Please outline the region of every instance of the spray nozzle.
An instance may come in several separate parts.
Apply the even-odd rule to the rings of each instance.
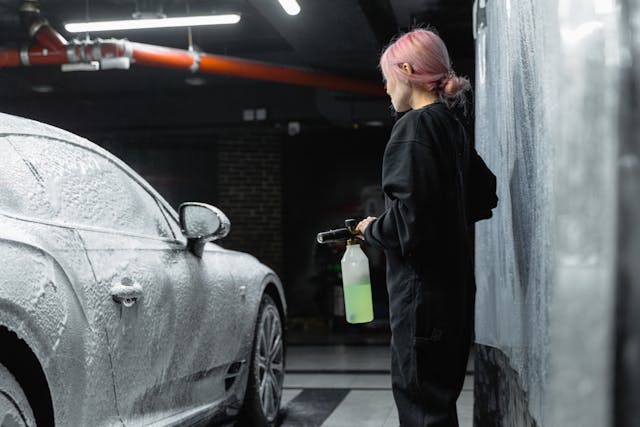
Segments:
[[[318,243],[324,244],[327,243],[345,242],[350,241],[356,237],[359,233],[355,230],[359,220],[353,219],[346,219],[345,224],[346,228],[342,228],[334,230],[330,230],[325,232],[318,233],[317,238]]]

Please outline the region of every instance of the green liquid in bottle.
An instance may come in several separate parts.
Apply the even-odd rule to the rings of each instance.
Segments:
[[[370,282],[365,284],[351,285],[343,285],[344,293],[345,309],[347,322],[352,323],[365,323],[373,320],[373,312],[371,290]]]

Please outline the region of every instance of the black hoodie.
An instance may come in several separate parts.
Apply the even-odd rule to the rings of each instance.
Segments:
[[[390,299],[390,314],[393,331],[394,314],[405,308],[408,301],[419,304],[425,294],[436,294],[441,308],[429,312],[444,310],[454,317],[464,314],[464,318],[469,317],[468,308],[458,307],[460,298],[467,300],[475,291],[472,257],[468,228],[474,221],[491,216],[491,208],[496,206],[495,179],[473,148],[462,123],[443,102],[435,102],[424,107],[406,112],[394,125],[384,154],[382,170],[382,187],[385,197],[385,211],[365,229],[365,241],[385,251],[387,258],[387,283]],[[429,332],[420,330],[419,323],[415,332],[419,336]],[[474,185],[483,191],[475,191]],[[469,180],[477,183],[470,186]]]

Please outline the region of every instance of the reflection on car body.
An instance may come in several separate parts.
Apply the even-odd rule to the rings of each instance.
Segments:
[[[284,376],[284,323],[286,307],[282,285],[275,273],[250,255],[225,249],[210,242],[229,232],[229,221],[219,209],[203,204],[183,204],[178,215],[153,188],[118,159],[89,141],[51,126],[0,113],[0,260],[0,408],[0,417],[22,425],[96,426],[101,425],[169,425],[239,414],[247,424],[271,425],[277,415]]]

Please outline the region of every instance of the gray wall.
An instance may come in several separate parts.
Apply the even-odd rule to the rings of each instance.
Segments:
[[[630,64],[626,49],[631,41],[623,37],[627,28],[616,0],[544,0],[533,2],[515,2],[508,0],[477,1],[476,141],[478,149],[498,176],[499,207],[494,218],[477,225],[477,286],[476,339],[479,344],[476,384],[476,425],[601,426],[613,423],[615,297],[616,293],[616,248],[618,213],[618,178],[619,150],[624,134],[620,127],[620,112],[628,108],[629,98],[621,80]],[[625,207],[624,194],[620,200]]]
[[[617,315],[616,340],[616,388],[614,396],[615,427],[631,427],[637,425],[640,405],[640,309],[640,264],[637,259],[640,252],[640,148],[640,79],[640,3],[635,0],[622,1],[623,24],[626,30],[623,35],[630,47],[629,51],[630,57],[623,72],[621,90],[626,95],[620,98],[620,116],[621,142],[618,165],[619,195],[618,232],[618,286],[616,310]]]
[[[476,84],[476,147],[498,178],[499,205],[492,219],[477,224],[476,252],[477,278],[476,341],[489,348],[479,350],[476,383],[476,425],[481,426],[497,425],[514,426],[519,418],[529,418],[543,426],[543,399],[549,347],[549,302],[551,298],[553,254],[550,248],[553,237],[553,176],[555,147],[550,138],[547,109],[553,98],[550,88],[544,52],[545,28],[538,24],[546,22],[546,9],[527,3],[527,7],[511,5],[506,0],[490,0],[478,13]],[[490,405],[491,396],[504,395],[501,399]]]

